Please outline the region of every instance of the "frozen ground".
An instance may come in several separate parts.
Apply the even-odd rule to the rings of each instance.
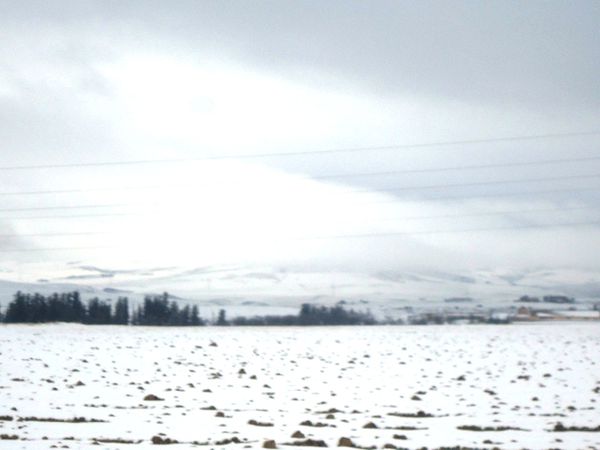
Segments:
[[[89,327],[80,325],[0,326],[0,431],[0,435],[16,435],[18,440],[0,440],[1,449],[88,448],[151,448],[153,435],[180,441],[172,448],[190,448],[195,440],[199,448],[261,448],[266,440],[274,440],[279,448],[310,438],[323,441],[332,448],[345,436],[358,446],[382,448],[388,443],[400,448],[455,446],[513,449],[573,449],[600,448],[600,431],[551,431],[559,421],[567,427],[600,427],[600,326],[588,322],[497,326],[358,327],[350,328],[199,328]],[[72,419],[76,417],[103,421],[98,423],[44,422],[38,419]],[[511,427],[504,431],[461,431],[458,426]],[[136,443],[99,443],[99,439],[122,439]],[[216,443],[236,437],[243,443]],[[156,401],[143,400],[149,393],[161,398]],[[306,438],[291,437],[299,430]]]

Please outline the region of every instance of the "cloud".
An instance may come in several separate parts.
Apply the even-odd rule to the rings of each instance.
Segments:
[[[600,90],[596,82],[600,62],[596,57],[600,44],[596,28],[600,10],[594,2],[549,4],[539,1],[525,3],[498,1],[481,4],[469,2],[404,2],[384,1],[367,4],[357,1],[331,1],[325,9],[319,2],[255,2],[251,5],[242,1],[216,2],[179,1],[176,7],[160,2],[21,2],[25,6],[13,5],[4,14],[4,23],[34,26],[43,33],[65,30],[57,41],[68,49],[68,54],[84,59],[90,56],[87,52],[77,52],[83,43],[97,43],[105,39],[120,52],[152,51],[180,55],[194,55],[199,61],[209,58],[242,61],[250,65],[278,71],[288,77],[304,79],[323,73],[364,86],[382,96],[412,94],[432,98],[449,98],[472,102],[515,103],[539,109],[552,107],[597,109],[600,104]],[[79,42],[68,37],[85,38]]]
[[[594,3],[499,2],[366,2],[333,0],[325,6],[320,2],[181,1],[174,5],[156,1],[13,2],[2,5],[0,17],[0,166],[208,157],[227,154],[264,155],[252,158],[182,164],[133,165],[1,172],[2,221],[16,238],[0,242],[3,247],[67,248],[45,254],[44,263],[57,266],[43,269],[37,252],[20,256],[38,277],[88,277],[63,268],[64,260],[75,259],[104,277],[118,273],[102,267],[143,267],[172,265],[165,278],[195,267],[236,266],[258,275],[263,265],[304,272],[341,270],[393,274],[414,269],[429,273],[469,272],[483,268],[594,267],[598,229],[590,224],[598,219],[598,163],[593,161],[515,166],[501,164],[596,156],[598,135],[546,139],[303,155],[303,151],[596,130],[600,117],[598,5]],[[588,225],[551,229],[543,226],[570,222]],[[112,247],[81,253],[77,247]],[[296,156],[268,157],[264,154],[291,152]],[[317,177],[347,174],[352,176],[326,179]],[[18,195],[32,190],[50,193]],[[491,165],[474,171],[468,166]]]

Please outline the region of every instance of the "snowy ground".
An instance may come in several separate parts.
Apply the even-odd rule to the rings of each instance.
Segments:
[[[359,327],[347,328],[201,328],[89,327],[80,325],[0,326],[0,428],[0,435],[16,435],[18,440],[0,440],[1,449],[86,448],[151,448],[153,435],[180,441],[172,448],[188,448],[201,443],[197,448],[261,448],[266,440],[274,440],[279,448],[310,438],[323,441],[333,448],[343,436],[362,447],[414,448],[459,445],[479,448],[528,449],[571,449],[600,448],[600,432],[551,432],[558,421],[567,426],[600,427],[600,326],[595,323],[551,323],[496,326]],[[75,417],[104,421],[96,423],[44,422],[30,419],[71,419]],[[504,431],[467,431],[457,426],[512,427]],[[131,440],[136,444],[95,442],[101,439]],[[236,436],[242,443],[216,443]],[[163,400],[143,400],[150,393]],[[306,438],[291,437],[299,430]]]

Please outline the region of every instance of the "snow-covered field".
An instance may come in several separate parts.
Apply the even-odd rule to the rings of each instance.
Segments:
[[[279,449],[311,438],[335,448],[344,436],[360,447],[414,448],[459,445],[478,448],[535,449],[571,449],[600,448],[600,431],[552,431],[559,421],[566,427],[600,427],[600,325],[593,323],[550,323],[499,326],[356,327],[328,328],[161,328],[66,325],[0,325],[0,435],[18,436],[16,440],[0,440],[1,449],[86,448],[151,448],[153,436],[180,441],[172,448],[262,448],[266,440],[274,440]],[[461,431],[460,426],[510,427],[503,431]],[[133,443],[105,443],[101,439],[126,440]],[[84,423],[68,422],[75,417],[87,419]],[[150,393],[162,400],[144,400]],[[42,421],[38,419],[59,419],[68,421]],[[233,439],[241,443],[217,442]]]

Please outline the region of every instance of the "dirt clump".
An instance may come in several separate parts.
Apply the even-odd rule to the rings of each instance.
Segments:
[[[356,447],[352,440],[349,438],[345,437],[341,437],[338,442],[338,447],[352,447],[352,448]]]
[[[178,442],[177,440],[171,439],[167,437],[163,437],[156,435],[151,438],[151,440],[152,444],[157,445],[164,445],[177,444]]]

